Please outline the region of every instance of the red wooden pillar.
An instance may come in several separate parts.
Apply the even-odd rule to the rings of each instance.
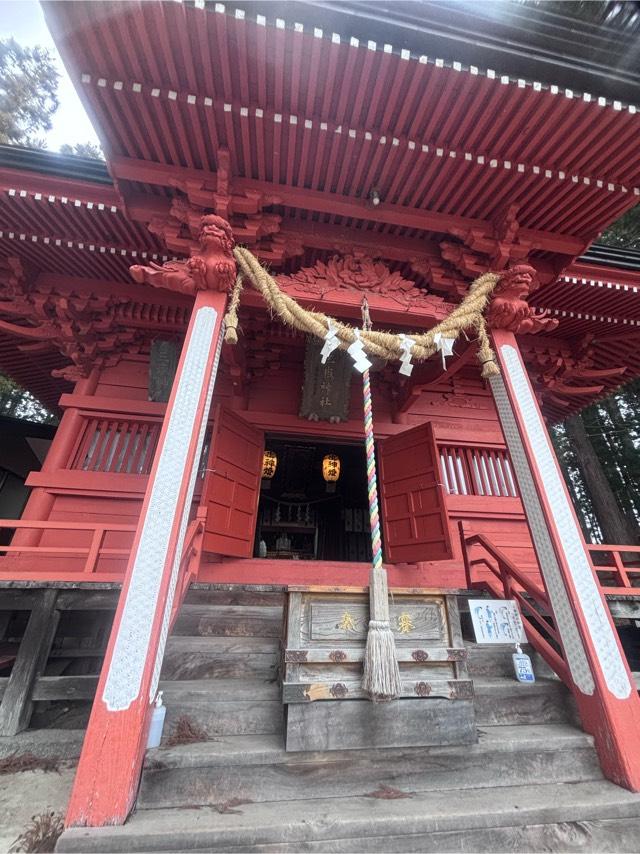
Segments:
[[[562,642],[564,654],[573,683],[572,687],[584,728],[593,735],[603,771],[612,781],[634,791],[640,791],[640,701],[607,606],[599,586],[542,416],[513,332],[494,328],[493,342],[501,374],[489,380],[511,457],[542,575]]]
[[[161,432],[97,690],[66,817],[66,826],[98,826],[123,823],[133,806],[137,791],[149,725],[151,706],[156,695],[184,541],[213,390],[222,339],[222,324],[227,294],[214,288],[228,288],[235,270],[231,254],[232,244],[228,225],[216,217],[203,220],[200,257],[191,258],[182,274],[175,273],[175,265],[165,273],[151,268],[132,268],[133,277],[162,287],[197,288],[195,302]],[[211,248],[226,228],[227,244],[222,253]]]

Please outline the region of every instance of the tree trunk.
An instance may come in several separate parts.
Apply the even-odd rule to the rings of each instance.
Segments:
[[[625,516],[620,508],[610,484],[603,470],[597,455],[587,434],[582,418],[578,415],[567,419],[564,426],[571,442],[586,486],[589,492],[598,521],[606,542],[612,544],[636,544],[638,528]]]
[[[626,487],[628,492],[637,498],[640,485],[640,453],[635,444],[631,434],[632,426],[622,413],[617,398],[613,396],[602,401],[601,405],[606,411],[614,427],[614,443],[618,445],[620,451],[619,461],[626,476]]]
[[[595,404],[585,409],[581,414],[581,418],[595,455],[616,499],[618,506],[627,519],[633,521],[640,513],[640,509],[636,502],[637,497],[629,487],[629,478],[624,470],[619,447],[615,440],[615,429],[605,409],[599,404]]]
[[[602,533],[592,504],[590,495],[585,485],[581,471],[578,465],[574,449],[567,435],[565,425],[554,425],[550,432],[556,455],[562,471],[577,516],[586,542],[598,542],[603,541]]]

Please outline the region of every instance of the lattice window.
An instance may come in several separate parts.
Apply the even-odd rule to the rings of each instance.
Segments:
[[[503,449],[474,448],[439,445],[441,471],[444,487],[449,494],[490,496],[495,497],[518,497],[518,490],[507,451]]]
[[[80,443],[71,463],[71,468],[87,471],[146,475],[150,473],[162,423],[157,422],[124,420],[120,421],[93,418],[87,419]]]

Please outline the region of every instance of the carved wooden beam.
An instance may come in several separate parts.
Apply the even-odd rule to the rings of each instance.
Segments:
[[[28,274],[17,259],[9,258],[2,265],[0,273],[0,330],[17,338],[16,349],[31,354],[56,350],[72,362],[76,376],[86,376],[94,368],[111,360],[126,351],[131,352],[139,349],[147,336],[146,331],[129,323],[129,310],[136,307],[125,297],[105,290],[81,289],[75,291],[70,289],[68,279],[64,278],[65,286],[63,291],[47,286],[40,278]],[[165,319],[165,326],[184,318],[182,313],[173,311]]]
[[[470,362],[475,355],[477,349],[475,344],[470,344],[461,355],[451,361],[446,368],[429,381],[421,381],[420,373],[424,374],[424,370],[419,372],[413,381],[409,380],[404,387],[403,391],[397,399],[395,407],[396,415],[400,415],[410,410],[423,392],[431,391],[440,392],[450,392],[452,388],[446,384],[463,368]],[[434,360],[440,357],[435,355]]]
[[[365,200],[347,196],[252,179],[233,178],[233,190],[242,193],[259,192],[273,204],[285,205],[310,211],[452,235],[476,229],[480,233],[493,234],[493,223],[484,220],[459,216],[383,203],[375,207]],[[164,187],[174,187],[176,182],[197,181],[213,193],[217,187],[217,174],[203,170],[161,164],[124,157],[114,157],[109,161],[114,178],[141,182]],[[570,235],[522,228],[519,233],[521,240],[531,244],[532,248],[569,255],[575,257],[586,249],[585,241]],[[135,216],[134,209],[128,209],[130,216]]]
[[[620,376],[627,372],[629,366],[623,366],[600,369],[596,369],[577,366],[573,368],[568,368],[564,373],[565,378],[596,379],[600,378],[605,379]]]
[[[603,385],[590,386],[570,386],[559,380],[549,383],[548,388],[553,390],[554,398],[559,394],[571,397],[577,397],[586,395],[591,396],[599,394],[603,391],[604,387]]]

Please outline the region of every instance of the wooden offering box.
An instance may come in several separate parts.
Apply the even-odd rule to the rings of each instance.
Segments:
[[[465,648],[463,644],[456,595],[449,591],[393,589],[390,609],[391,625],[394,634],[403,687],[402,698],[386,703],[372,703],[361,689],[362,665],[369,618],[369,594],[366,588],[342,587],[296,587],[288,587],[282,674],[282,691],[286,712],[286,750],[291,751],[310,751],[371,747],[402,747],[472,743],[477,740],[472,681],[468,678]]]

